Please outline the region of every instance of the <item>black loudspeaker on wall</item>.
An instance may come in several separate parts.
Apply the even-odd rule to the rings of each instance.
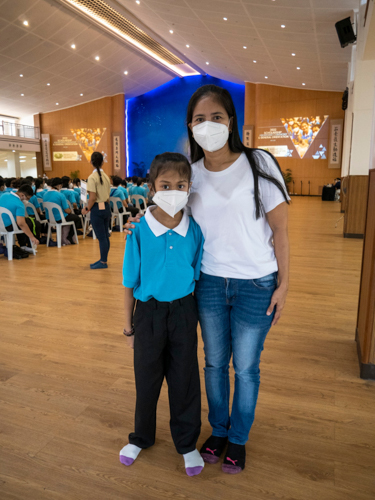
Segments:
[[[350,17],[349,17],[337,22],[335,25],[339,40],[342,48],[343,48],[350,44],[355,42],[356,40],[356,36],[354,33]]]
[[[349,90],[347,86],[346,89],[343,94],[342,99],[342,110],[346,110],[348,106],[348,94],[349,94],[348,90]]]

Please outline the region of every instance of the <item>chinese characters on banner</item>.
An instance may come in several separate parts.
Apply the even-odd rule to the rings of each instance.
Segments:
[[[330,141],[329,168],[341,168],[341,159],[342,141],[342,137],[343,119],[338,119],[336,120],[330,120]]]
[[[121,159],[120,142],[120,135],[118,134],[114,134],[113,137],[113,158],[114,170],[115,172],[119,172],[121,168],[120,157]]]
[[[50,134],[42,134],[41,137],[42,149],[43,165],[44,171],[52,171],[51,157],[50,142]]]

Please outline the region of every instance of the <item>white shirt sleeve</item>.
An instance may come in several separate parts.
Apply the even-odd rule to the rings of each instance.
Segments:
[[[270,212],[280,204],[285,202],[285,198],[283,194],[277,186],[271,182],[266,179],[259,177],[260,196],[264,207],[265,213]],[[264,171],[276,179],[284,186],[285,194],[287,195],[287,199],[290,200],[285,184],[283,177],[280,171],[275,163],[270,156],[266,153],[260,152],[264,161],[262,165]]]

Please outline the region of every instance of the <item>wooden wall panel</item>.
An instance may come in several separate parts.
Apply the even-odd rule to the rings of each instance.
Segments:
[[[344,220],[344,237],[363,237],[365,230],[368,192],[368,186],[369,176],[349,176],[346,198],[346,204]]]
[[[341,108],[342,102],[341,93],[337,92],[314,91],[259,84],[246,83],[245,98],[245,122],[246,126],[254,123],[249,121],[255,116],[255,140],[254,145],[258,146],[257,139],[259,132],[258,127],[262,121],[279,119],[283,117],[294,116],[328,115],[332,119],[344,119],[344,112]],[[331,182],[337,177],[341,177],[341,168],[333,169],[328,168],[328,160],[323,160],[284,158],[277,158],[282,170],[291,169],[295,184],[295,193],[301,194],[301,180],[302,182],[302,194],[307,195],[309,191],[308,181],[310,181],[310,194],[317,195],[321,192],[320,187]],[[289,185],[291,190],[293,186]]]
[[[364,241],[362,266],[357,325],[357,336],[358,348],[360,355],[360,363],[367,366],[361,367],[361,372],[366,372],[375,376],[375,169],[370,170],[368,190],[368,199],[365,230]]]
[[[113,132],[120,133],[123,138],[121,162],[122,160],[122,166],[121,175],[125,177],[125,96],[121,94],[110,97],[106,97],[69,108],[41,114],[40,119],[41,133],[51,134],[51,151],[52,149],[53,136],[67,136],[71,135],[71,129],[82,128],[106,128],[106,131],[99,144],[98,151],[103,152],[107,154],[107,161],[103,167],[105,172],[109,175],[113,175],[113,156],[112,151],[113,143],[112,138]],[[92,173],[92,168],[82,152],[82,161],[72,162],[52,162],[52,171],[47,173],[48,177],[54,177],[58,176],[69,175],[72,171],[79,170],[81,178],[86,178]],[[79,145],[76,150],[80,150]]]

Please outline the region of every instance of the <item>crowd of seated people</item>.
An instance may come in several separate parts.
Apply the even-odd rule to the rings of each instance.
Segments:
[[[50,218],[47,210],[42,203],[51,202],[56,203],[61,209],[66,221],[73,221],[78,235],[82,233],[82,227],[81,210],[82,206],[80,184],[80,179],[71,179],[67,176],[60,178],[34,178],[30,176],[23,178],[10,177],[3,179],[0,175],[0,206],[11,211],[17,226],[24,232],[16,236],[20,247],[26,252],[30,252],[32,244],[44,244],[48,241],[46,236],[47,224],[42,223]],[[119,198],[118,207],[120,213],[128,212],[134,217],[139,211],[132,195],[140,195],[146,200],[146,206],[152,202],[149,198],[149,190],[146,178],[139,178],[135,176],[124,180],[118,176],[111,176],[112,186],[110,196]],[[62,246],[76,244],[73,226],[62,226]],[[13,227],[5,214],[2,218],[6,231],[13,231]],[[53,214],[57,224],[62,222],[60,212],[55,209]],[[0,242],[0,254],[6,253],[5,245]],[[51,238],[48,246],[57,246],[56,242]],[[24,207],[26,201],[34,206],[35,212],[31,206]],[[142,201],[139,206],[142,210],[146,208]],[[124,217],[124,225],[128,218]]]

